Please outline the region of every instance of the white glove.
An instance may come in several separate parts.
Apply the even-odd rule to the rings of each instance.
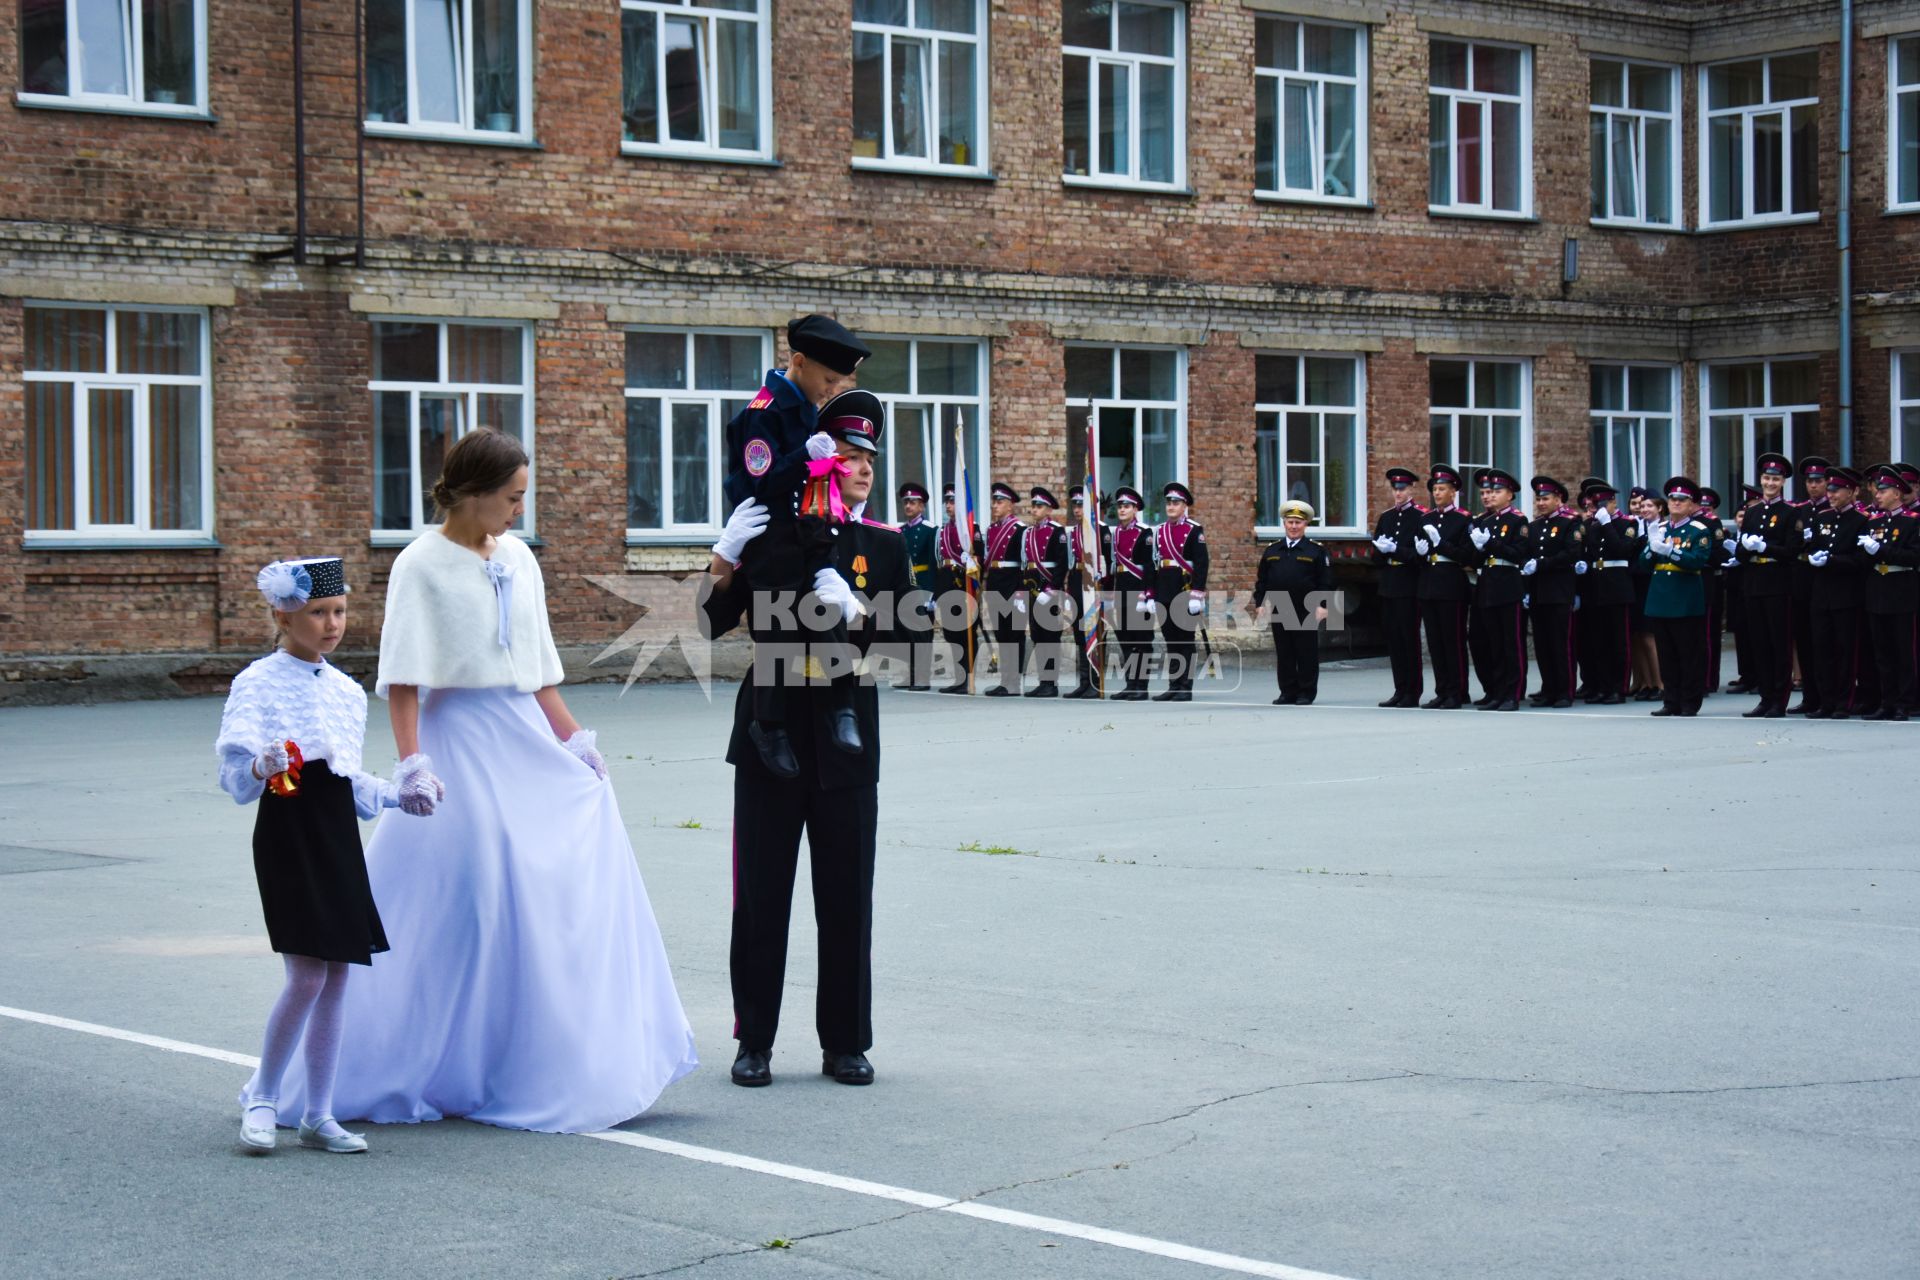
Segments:
[[[1730,537],[1724,540],[1722,544],[1727,554],[1731,555],[1735,553],[1738,547],[1738,540]]]
[[[1143,596],[1137,601],[1136,611],[1143,616],[1150,618],[1155,615],[1155,605],[1151,598]]]
[[[1523,595],[1523,599],[1522,602],[1523,608],[1531,608],[1531,598],[1530,593]]]
[[[1016,595],[1013,599],[1013,605],[1016,613],[1023,614],[1027,613],[1027,603],[1024,595]]]
[[[1035,599],[1037,605],[1044,606],[1050,602],[1053,596],[1053,592],[1050,589],[1039,591]]]
[[[1521,572],[1523,576],[1532,576],[1537,572],[1538,566],[1538,562],[1537,558],[1531,558],[1521,566]]]
[[[289,757],[284,739],[276,739],[267,745],[253,761],[253,772],[257,778],[264,780],[286,771],[289,766]]]
[[[1823,567],[1827,565],[1831,554],[1825,550],[1811,552],[1808,557],[1808,563],[1814,567]]]
[[[423,754],[414,753],[398,763],[393,776],[391,798],[383,794],[383,801],[391,807],[397,807],[410,816],[430,816],[445,794],[444,784],[432,773],[430,758]]]
[[[596,732],[586,729],[579,729],[563,744],[567,750],[593,771],[599,780],[607,780],[608,773],[604,759],[595,746]]]
[[[1814,530],[1811,526],[1802,528],[1802,535],[1803,541],[1811,541],[1814,536]]]
[[[849,621],[867,612],[844,577],[835,569],[828,567],[818,571],[814,580],[813,591],[822,602],[838,607],[843,618]]]
[[[714,555],[738,565],[744,545],[764,531],[770,519],[770,513],[767,507],[754,498],[749,498],[737,506],[728,518],[721,535],[712,548]]]
[[[1393,555],[1398,549],[1398,540],[1381,535],[1373,539],[1373,545],[1383,554]]]
[[[1720,568],[1724,570],[1731,570],[1739,567],[1740,563],[1736,558],[1731,556],[1721,564]]]
[[[1870,534],[1860,534],[1857,539],[1857,544],[1870,555],[1877,555],[1881,548],[1881,542]]]
[[[1203,613],[1205,609],[1205,600],[1202,594],[1190,594],[1186,607],[1189,615],[1197,616]]]
[[[827,432],[817,432],[807,438],[806,449],[810,459],[821,460],[834,456],[838,448],[837,442]]]
[[[1431,545],[1427,539],[1417,537],[1414,544],[1418,553],[1422,556],[1428,555],[1431,549]]]
[[[1490,530],[1480,527],[1476,527],[1470,531],[1470,538],[1477,550],[1484,550],[1493,537]]]
[[[1574,571],[1576,575],[1583,575],[1588,571],[1589,565],[1587,561],[1576,561],[1574,565]]]
[[[1427,524],[1421,527],[1429,542],[1436,545],[1442,541],[1440,533],[1435,525]]]
[[[971,572],[977,567],[977,563],[971,551],[967,550],[962,553],[961,566],[964,572]]]
[[[1673,555],[1674,548],[1672,542],[1665,536],[1664,532],[1656,528],[1655,530],[1649,533],[1647,545],[1649,550],[1660,555]]]
[[[1740,542],[1747,550],[1755,553],[1764,552],[1767,548],[1766,538],[1756,534],[1746,534],[1741,537]]]
[[[1603,527],[1610,525],[1614,518],[1612,513],[1606,506],[1597,506],[1593,514],[1595,522]]]

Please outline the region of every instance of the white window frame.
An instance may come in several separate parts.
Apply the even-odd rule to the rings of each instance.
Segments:
[[[1163,8],[1173,11],[1174,53],[1169,56],[1118,52],[1119,4],[1116,0],[1109,12],[1111,49],[1098,49],[1062,44],[1063,57],[1081,57],[1088,61],[1088,102],[1087,107],[1088,171],[1084,176],[1066,172],[1062,156],[1062,182],[1072,186],[1167,191],[1184,190],[1187,179],[1186,152],[1187,130],[1187,5],[1179,0],[1125,0],[1140,7]],[[1173,177],[1165,182],[1139,179],[1142,145],[1140,67],[1150,65],[1173,68],[1172,139]],[[1122,174],[1098,171],[1098,141],[1100,130],[1098,73],[1102,65],[1126,66],[1129,79],[1128,170]]]
[[[1908,439],[1904,430],[1904,411],[1910,410],[1920,417],[1920,398],[1909,400],[1901,398],[1902,373],[1908,362],[1920,368],[1920,348],[1894,351],[1891,355],[1889,393],[1891,410],[1890,433],[1890,456],[1897,459],[1909,457],[1911,452],[1920,448],[1920,432],[1912,439]]]
[[[461,7],[461,48],[456,51],[455,75],[458,86],[460,120],[456,123],[440,121],[419,122],[419,79],[418,75],[414,0],[389,0],[400,4],[404,12],[406,59],[406,91],[408,122],[368,120],[364,102],[361,111],[364,131],[370,135],[498,144],[530,144],[533,139],[533,95],[534,91],[532,21],[533,0],[515,0],[518,54],[517,122],[514,131],[484,130],[474,121],[476,88],[474,76],[472,7],[476,0],[452,0]],[[365,0],[369,5],[381,0]]]
[[[702,390],[689,386],[679,389],[625,385],[621,404],[623,439],[626,402],[637,399],[656,399],[662,402],[660,463],[662,511],[678,513],[673,501],[672,432],[671,410],[675,405],[698,404],[706,407],[708,418],[708,471],[709,519],[702,521],[676,521],[656,527],[628,525],[625,532],[627,545],[683,545],[708,539],[719,534],[726,514],[725,479],[725,433],[730,417],[723,409],[727,401],[750,401],[755,390]],[[773,368],[773,333],[768,329],[710,326],[627,325],[621,331],[680,335],[688,347],[686,367],[689,383],[697,381],[695,344],[700,336],[748,337],[760,339],[759,368]]]
[[[1663,484],[1666,478],[1681,471],[1682,439],[1681,371],[1678,365],[1656,362],[1626,361],[1593,361],[1589,370],[1618,369],[1622,376],[1622,408],[1605,409],[1589,403],[1589,432],[1596,420],[1604,419],[1608,422],[1607,457],[1590,456],[1592,474],[1612,480],[1613,464],[1611,437],[1612,426],[1630,419],[1642,454],[1631,483],[1652,489]],[[1633,409],[1629,406],[1631,375],[1635,370],[1656,372],[1668,378],[1670,409],[1665,412]],[[1647,471],[1647,441],[1662,419],[1666,425],[1668,455],[1674,469],[1664,476]],[[1593,397],[1589,381],[1589,401]]]
[[[1471,510],[1470,495],[1465,491],[1472,486],[1472,470],[1481,465],[1498,465],[1494,459],[1469,463],[1461,459],[1459,418],[1473,415],[1516,418],[1519,426],[1520,452],[1518,480],[1525,485],[1534,467],[1535,440],[1533,402],[1533,360],[1526,357],[1434,356],[1428,356],[1428,382],[1431,389],[1432,365],[1438,362],[1467,364],[1468,405],[1448,406],[1430,403],[1428,407],[1430,441],[1432,417],[1443,414],[1450,416],[1448,431],[1449,456],[1433,458],[1434,462],[1447,464],[1460,470],[1463,489],[1459,501]],[[1519,369],[1518,409],[1477,405],[1477,369],[1483,365],[1510,365]]]
[[[1698,157],[1698,227],[1703,231],[1817,222],[1821,214],[1817,206],[1812,211],[1754,214],[1754,120],[1761,115],[1779,115],[1782,119],[1782,205],[1791,203],[1794,183],[1794,164],[1792,152],[1792,114],[1795,107],[1818,106],[1819,97],[1772,101],[1772,67],[1776,59],[1815,51],[1811,50],[1788,50],[1777,53],[1721,60],[1699,66],[1697,73],[1698,125],[1696,138]],[[1711,161],[1710,128],[1714,119],[1741,117],[1742,217],[1714,221],[1711,212]],[[1754,61],[1763,63],[1763,102],[1753,106],[1709,109],[1709,74],[1714,67]]]
[[[1428,61],[1431,68],[1433,42],[1465,44],[1469,50],[1468,85],[1472,84],[1473,49],[1498,48],[1517,51],[1520,56],[1519,76],[1521,91],[1517,96],[1466,89],[1451,89],[1432,85],[1429,69],[1428,97],[1441,96],[1448,100],[1450,140],[1446,157],[1450,174],[1454,173],[1453,158],[1459,135],[1459,107],[1465,101],[1481,107],[1488,140],[1492,137],[1492,108],[1495,103],[1519,104],[1521,208],[1507,211],[1492,205],[1495,148],[1483,142],[1481,160],[1481,190],[1485,199],[1478,204],[1459,202],[1456,182],[1449,181],[1456,199],[1445,205],[1428,203],[1429,214],[1529,221],[1535,217],[1535,188],[1533,154],[1534,127],[1533,114],[1534,51],[1533,46],[1436,34],[1428,38]],[[1434,161],[1429,137],[1429,165]]]
[[[1590,116],[1605,117],[1609,162],[1611,166],[1611,143],[1615,124],[1620,119],[1632,120],[1636,162],[1634,178],[1636,206],[1641,212],[1639,217],[1625,217],[1612,213],[1614,187],[1611,168],[1605,190],[1608,213],[1590,218],[1591,225],[1603,227],[1624,227],[1670,231],[1684,229],[1682,170],[1684,143],[1681,112],[1682,91],[1681,70],[1678,65],[1597,54],[1589,62],[1613,62],[1623,66],[1622,102],[1627,102],[1631,68],[1651,69],[1668,73],[1670,108],[1664,112],[1624,105],[1617,107],[1589,103]],[[1646,216],[1649,171],[1646,148],[1646,128],[1649,121],[1666,121],[1670,130],[1669,165],[1670,221],[1655,221]]]
[[[1326,86],[1332,84],[1348,85],[1354,88],[1355,124],[1353,143],[1354,192],[1345,196],[1325,194],[1326,179],[1323,128],[1311,130],[1312,165],[1317,185],[1312,189],[1289,187],[1255,188],[1256,199],[1341,205],[1364,205],[1369,201],[1370,28],[1364,24],[1312,19],[1278,12],[1255,11],[1256,21],[1294,21],[1299,27],[1296,63],[1304,68],[1305,29],[1313,26],[1351,31],[1355,37],[1355,74],[1350,76],[1302,70],[1290,71],[1255,66],[1256,95],[1272,92],[1275,96],[1275,180],[1285,182],[1285,88],[1288,81],[1304,82],[1314,87],[1316,123],[1324,123]]]
[[[419,418],[419,399],[422,394],[445,398],[460,397],[463,405],[459,432],[449,442],[449,446],[474,428],[477,419],[477,397],[482,394],[500,394],[516,385],[523,404],[523,434],[520,441],[528,456],[529,485],[524,498],[524,514],[517,535],[530,540],[536,537],[536,499],[538,488],[538,459],[534,448],[537,418],[535,407],[535,335],[532,323],[483,317],[458,317],[381,314],[366,316],[370,341],[376,323],[409,323],[436,326],[439,346],[438,366],[444,375],[449,369],[448,326],[516,329],[522,339],[520,384],[369,379],[367,386],[374,437],[379,430],[375,396],[384,391],[409,393],[408,465],[414,482],[409,487],[412,527],[407,530],[371,528],[370,541],[373,546],[404,546],[423,533],[441,527],[425,509],[424,493],[429,484],[421,473]]]
[[[908,0],[908,25],[903,26],[854,20],[852,32],[883,37],[881,96],[883,101],[881,155],[874,157],[850,156],[851,166],[860,169],[966,175],[979,175],[989,172],[989,117],[987,101],[991,80],[988,68],[989,47],[985,34],[988,29],[989,12],[986,0],[973,0],[976,27],[972,34],[912,26],[915,9],[930,0]],[[939,110],[941,76],[938,46],[942,41],[974,46],[974,146],[977,156],[964,165],[940,161]],[[932,153],[926,158],[894,154],[893,82],[892,48],[896,38],[928,46],[922,127]]]
[[[1256,359],[1271,358],[1300,360],[1298,385],[1304,398],[1306,385],[1305,359],[1346,360],[1354,366],[1354,405],[1315,404],[1304,400],[1297,404],[1257,401],[1254,406],[1256,434],[1259,414],[1272,413],[1282,418],[1278,464],[1283,479],[1287,464],[1284,417],[1288,414],[1310,412],[1318,416],[1321,445],[1319,491],[1313,504],[1316,518],[1308,524],[1315,533],[1331,536],[1358,536],[1372,529],[1366,481],[1367,438],[1367,359],[1353,353],[1300,350],[1255,352]],[[1326,444],[1326,414],[1351,414],[1355,420],[1352,456],[1348,460],[1354,479],[1355,524],[1326,525],[1326,471],[1330,461]],[[1283,525],[1255,525],[1255,536],[1271,540],[1284,536]],[[1257,486],[1259,466],[1256,455],[1255,470]]]
[[[754,11],[706,7],[695,0],[675,4],[674,0],[620,0],[619,12],[650,13],[663,28],[666,16],[702,20],[702,109],[707,142],[674,141],[668,135],[665,68],[666,40],[655,40],[660,61],[656,77],[662,137],[658,142],[631,141],[622,136],[619,148],[625,155],[765,163],[773,160],[773,89],[771,48],[772,0],[758,0]],[[719,105],[717,92],[719,43],[715,35],[716,21],[752,22],[755,27],[758,124],[758,147],[736,148],[719,145]],[[623,102],[625,86],[619,86]]]
[[[72,454],[74,529],[23,530],[25,548],[125,542],[137,546],[203,545],[214,535],[214,498],[210,318],[206,308],[174,306],[60,302],[27,300],[22,308],[105,312],[104,371],[95,372],[21,371],[25,383],[63,383],[73,386]],[[199,389],[200,525],[192,529],[154,529],[152,525],[150,396],[145,391],[151,386],[192,386]],[[133,392],[133,452],[130,466],[135,520],[132,524],[94,524],[90,520],[90,475],[89,389],[125,389]],[[117,315],[122,312],[185,314],[198,317],[199,375],[134,374],[117,371],[118,351]]]
[[[1175,356],[1175,399],[1161,400],[1115,396],[1108,398],[1066,397],[1066,409],[1084,408],[1090,411],[1096,402],[1102,410],[1120,407],[1134,412],[1133,447],[1133,470],[1136,478],[1144,474],[1145,448],[1140,423],[1141,410],[1174,410],[1174,474],[1161,482],[1187,483],[1189,458],[1188,389],[1189,356],[1186,347],[1135,343],[1069,342],[1067,347],[1111,352],[1113,373],[1111,385],[1117,393],[1120,388],[1120,352],[1127,350],[1171,351]],[[1142,491],[1147,514],[1164,508],[1161,494]],[[1093,425],[1095,458],[1102,457],[1099,414],[1090,414]],[[1084,460],[1074,457],[1067,458],[1067,475],[1076,478],[1084,473]],[[1101,493],[1103,503],[1111,501],[1111,494]]]
[[[115,113],[206,119],[211,117],[208,102],[208,31],[207,0],[193,0],[195,76],[195,104],[171,104],[145,101],[145,61],[143,31],[144,13],[137,0],[120,0],[126,45],[125,68],[129,92],[122,95],[73,90],[81,65],[73,51],[81,47],[76,0],[63,0],[65,9],[69,92],[62,94],[19,91],[15,101],[27,106],[76,107]],[[24,34],[16,24],[16,53],[24,57]]]
[[[1887,158],[1887,212],[1920,212],[1920,190],[1916,190],[1915,199],[1908,201],[1899,200],[1899,151],[1901,144],[1899,125],[1902,101],[1909,98],[1920,100],[1920,81],[1905,86],[1897,83],[1900,48],[1908,43],[1920,47],[1920,33],[1893,37],[1888,42],[1887,83],[1888,87]],[[1912,146],[1920,147],[1920,136],[1910,140]]]
[[[1712,422],[1714,418],[1740,416],[1743,420],[1739,481],[1751,475],[1759,451],[1755,448],[1756,420],[1778,418],[1782,420],[1782,454],[1796,459],[1806,452],[1810,442],[1795,439],[1794,415],[1800,413],[1820,414],[1819,403],[1774,404],[1773,378],[1776,364],[1818,362],[1821,356],[1816,352],[1786,355],[1702,361],[1698,369],[1699,415],[1699,472],[1702,483],[1711,486],[1714,467]],[[1756,364],[1764,367],[1764,405],[1717,407],[1711,403],[1711,370],[1715,368]],[[1721,492],[1724,509],[1738,510],[1737,493]]]
[[[943,410],[951,405],[965,410],[965,427],[968,446],[967,477],[975,492],[976,511],[984,511],[980,496],[991,491],[988,464],[990,457],[990,358],[986,339],[932,335],[863,334],[873,341],[909,343],[909,393],[873,392],[887,408],[887,426],[869,509],[879,508],[887,523],[900,524],[898,486],[909,479],[894,472],[897,454],[890,444],[897,436],[896,406],[926,407],[940,419]],[[977,392],[971,395],[926,394],[918,391],[918,347],[923,341],[975,347]],[[930,490],[925,521],[937,527],[944,522],[944,507],[940,497],[946,471],[944,430],[933,431],[928,456],[930,475],[916,478]],[[956,512],[961,506],[956,494]]]

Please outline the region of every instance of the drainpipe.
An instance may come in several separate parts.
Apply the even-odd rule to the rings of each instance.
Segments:
[[[1851,217],[1851,143],[1852,139],[1854,27],[1852,0],[1841,0],[1841,76],[1839,118],[1839,184],[1837,217],[1839,260],[1839,354],[1838,377],[1839,409],[1839,459],[1841,466],[1853,466],[1853,255]]]

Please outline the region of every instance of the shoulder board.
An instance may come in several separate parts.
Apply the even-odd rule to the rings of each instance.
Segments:
[[[1429,512],[1432,509],[1417,502],[1411,504],[1414,510],[1418,511],[1424,514]]]
[[[895,532],[900,532],[900,526],[894,525],[868,517],[862,516],[860,521],[863,525]]]
[[[773,392],[770,388],[763,386],[753,399],[748,403],[748,408],[754,410],[761,410],[771,407],[774,403],[775,398]]]
[[[1188,522],[1195,530],[1203,528],[1202,522],[1195,519],[1189,519]]]
[[[1695,528],[1704,531],[1709,531],[1709,526],[1697,517],[1688,519],[1686,527]]]

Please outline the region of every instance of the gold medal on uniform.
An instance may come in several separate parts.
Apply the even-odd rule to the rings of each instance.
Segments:
[[[867,585],[866,572],[868,566],[866,557],[862,554],[855,557],[852,564],[855,575],[854,586],[864,589]]]

